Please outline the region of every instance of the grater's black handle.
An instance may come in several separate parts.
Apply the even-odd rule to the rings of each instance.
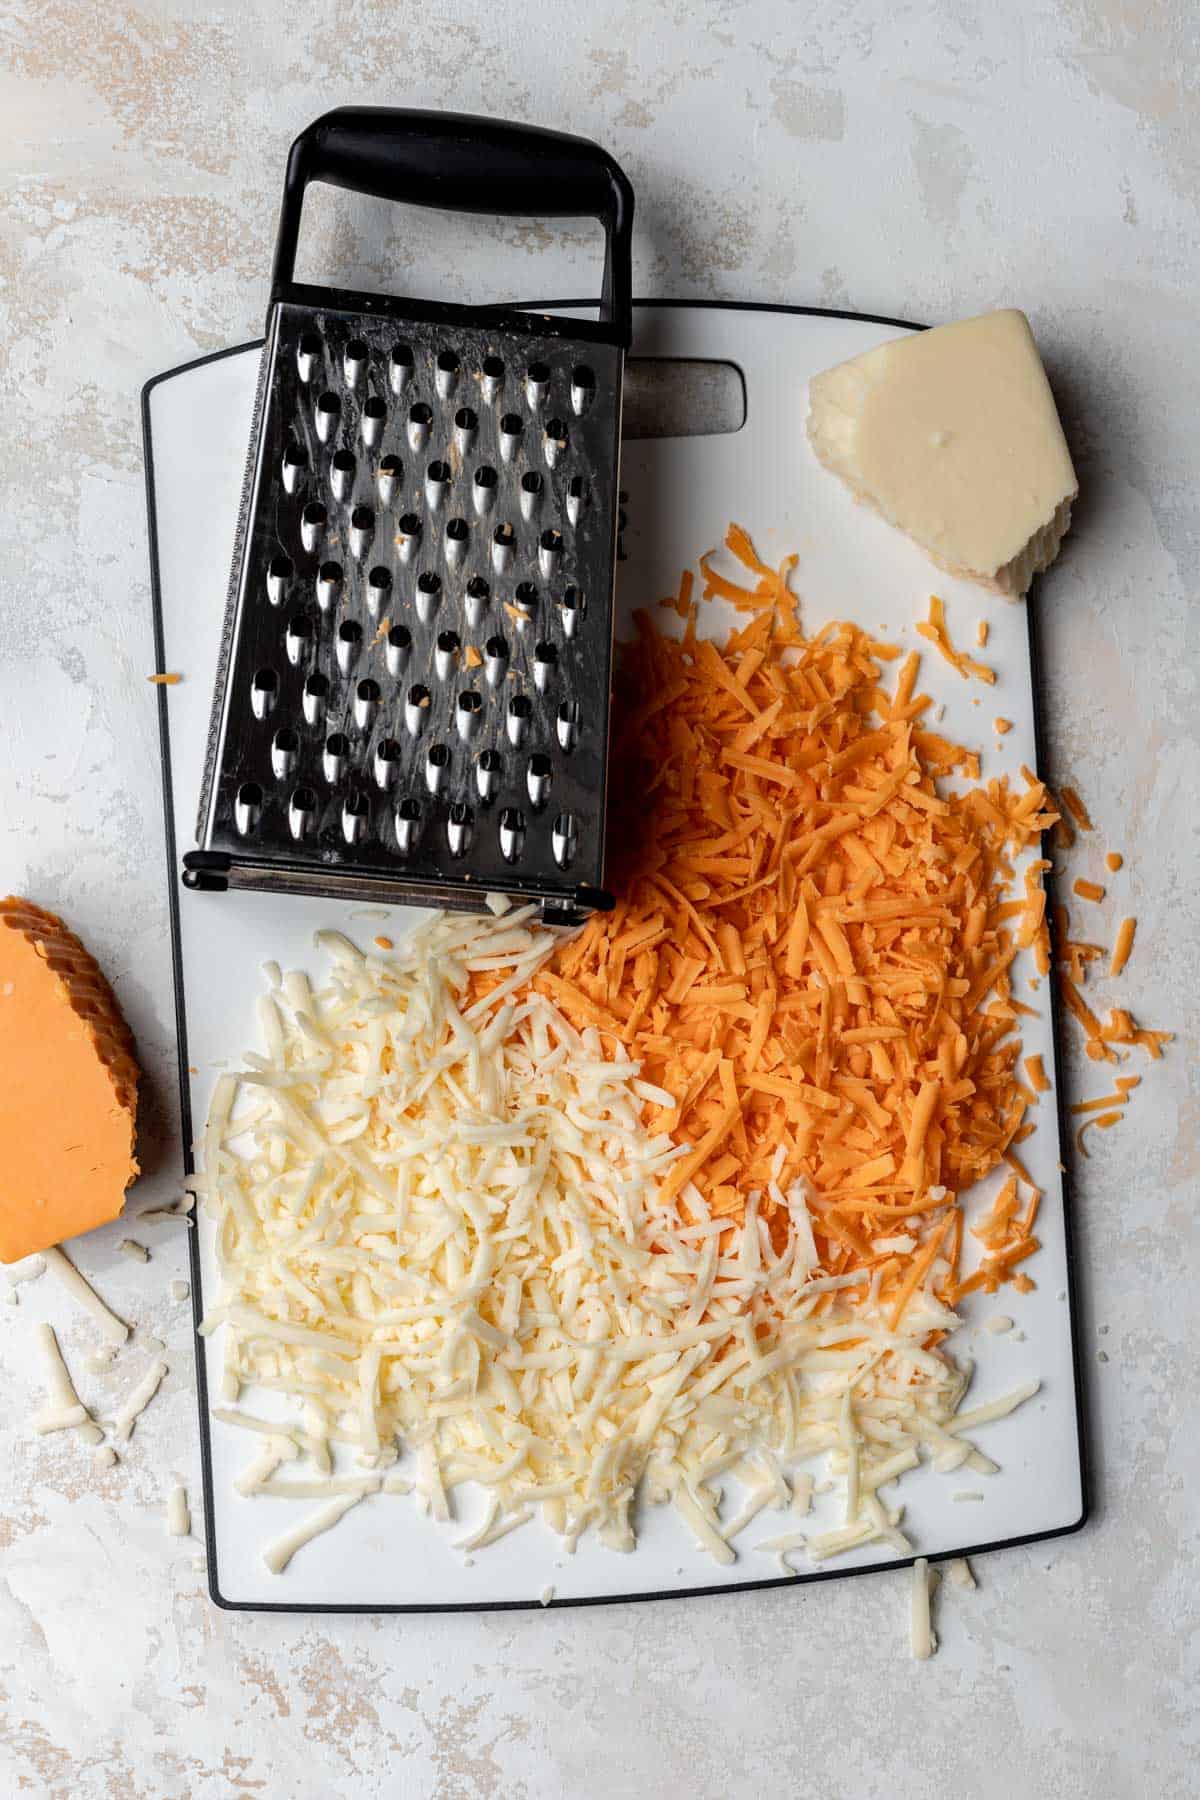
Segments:
[[[634,200],[631,185],[613,158],[596,143],[580,137],[501,120],[431,110],[344,106],[323,115],[297,137],[290,150],[272,277],[273,300],[292,282],[305,188],[310,181],[319,181],[391,200],[450,210],[523,216],[594,217],[605,226],[606,252],[600,318],[614,328],[614,339],[628,347],[631,335],[631,232]]]

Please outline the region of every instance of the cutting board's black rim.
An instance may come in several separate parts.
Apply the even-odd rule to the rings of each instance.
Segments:
[[[214,1489],[205,1352],[197,1331],[204,1312],[198,1231],[190,1228],[189,1241],[208,1586],[213,1603],[224,1610],[300,1614],[419,1614],[546,1610],[539,1599],[441,1603],[346,1604],[231,1600],[219,1589],[214,1514]],[[194,1175],[193,1131],[188,1074],[187,1028],[169,733],[169,688],[159,683],[157,695],[183,1160],[186,1179]],[[985,1541],[959,1550],[931,1553],[927,1560],[935,1562],[1044,1542],[1078,1533],[1089,1520],[1092,1484],[1084,1421],[1086,1398],[1079,1327],[1078,1272],[1071,1192],[1064,1174],[1063,1204],[1069,1316],[1082,1507],[1075,1521],[1046,1530]],[[146,381],[141,396],[154,643],[157,672],[166,673],[150,401],[157,386],[215,362],[261,349],[261,338],[193,359]],[[791,1576],[623,1594],[567,1597],[549,1604],[559,1608],[712,1597],[882,1573],[911,1566],[914,1557],[807,1571]],[[831,318],[909,330],[927,329],[911,321],[845,310],[738,301],[637,299],[635,309],[703,310]],[[1033,699],[1035,746],[1040,768],[1045,739],[1041,700],[1041,653],[1035,600],[1027,605]],[[1052,1030],[1061,1153],[1065,1160],[1070,1142],[1063,1079],[1061,1009],[1052,983]],[[590,305],[581,299],[529,302],[539,310]]]

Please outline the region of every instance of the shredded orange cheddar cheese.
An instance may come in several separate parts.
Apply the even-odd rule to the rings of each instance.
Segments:
[[[1107,853],[1105,860],[1107,868],[1111,872],[1118,872],[1123,866],[1123,857],[1120,852],[1111,851]]]
[[[1086,807],[1075,788],[1065,784],[1060,790],[1061,798],[1070,812],[1075,822],[1081,830],[1090,831],[1094,828]]]
[[[821,1265],[831,1273],[880,1271],[880,1295],[897,1318],[925,1276],[952,1294],[962,1232],[958,1194],[998,1165],[1025,1133],[1032,1095],[1018,1079],[1019,1041],[1010,967],[1022,943],[1051,965],[1039,858],[1013,905],[1014,856],[1035,846],[1056,817],[1037,778],[939,792],[936,777],[978,778],[978,758],[922,725],[931,700],[914,692],[919,658],[909,655],[888,692],[880,665],[897,654],[847,622],[804,637],[787,583],[794,557],[772,570],[737,526],[725,541],[753,578],[745,587],[701,558],[705,597],[720,596],[750,618],[722,647],[698,637],[690,610],[681,640],[664,637],[644,612],[618,664],[614,719],[626,723],[614,745],[610,778],[615,813],[630,825],[612,874],[619,899],[611,914],[595,916],[534,981],[573,1020],[615,1037],[671,1104],[647,1104],[646,1125],[688,1147],[663,1184],[667,1199],[697,1191],[713,1217],[740,1220],[753,1191],[774,1237],[789,1229],[781,1194],[803,1182]],[[1000,1243],[983,1282],[995,1285],[1038,1246],[1025,1227],[1020,1244]],[[925,1222],[908,1256],[872,1247],[915,1216]]]
[[[993,686],[996,680],[995,670],[962,652],[955,649],[950,640],[946,624],[944,603],[936,596],[930,596],[928,621],[919,621],[916,626],[917,633],[934,644],[944,658],[965,678],[972,675]]]
[[[1073,884],[1073,891],[1076,896],[1093,903],[1101,903],[1105,897],[1105,889],[1100,885],[1083,878],[1077,878]]]
[[[1136,928],[1136,919],[1129,917],[1121,921],[1111,956],[1109,973],[1114,977],[1119,976],[1125,967],[1132,949]]]

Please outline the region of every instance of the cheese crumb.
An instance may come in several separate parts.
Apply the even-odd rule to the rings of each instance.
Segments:
[[[968,1560],[964,1556],[950,1561],[947,1567],[947,1577],[956,1585],[962,1588],[972,1590],[978,1586]]]
[[[549,1584],[541,1590],[539,1597],[540,1604],[544,1607],[548,1607],[555,1598],[556,1590],[553,1584]]]
[[[121,1239],[118,1245],[118,1250],[132,1259],[145,1263],[150,1260],[150,1252],[145,1246],[131,1239]]]
[[[168,1535],[178,1537],[190,1535],[191,1521],[186,1490],[182,1485],[176,1485],[169,1493],[166,1506],[166,1530]]]
[[[187,1299],[190,1293],[190,1287],[188,1281],[178,1279],[170,1281],[170,1297],[177,1302],[181,1302]]]
[[[93,1465],[98,1469],[104,1469],[114,1466],[118,1460],[117,1451],[108,1444],[94,1449],[92,1456]]]
[[[931,1586],[936,1577],[929,1567],[927,1559],[918,1556],[913,1565],[911,1579],[910,1628],[911,1655],[915,1660],[928,1660],[937,1650],[937,1639],[932,1629],[930,1604]]]

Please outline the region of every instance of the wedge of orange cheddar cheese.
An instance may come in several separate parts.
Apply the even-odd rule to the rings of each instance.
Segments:
[[[98,963],[60,918],[22,898],[0,899],[0,1261],[10,1263],[115,1218],[123,1209],[125,1190],[138,1171],[134,1143],[139,1074],[132,1036]]]

